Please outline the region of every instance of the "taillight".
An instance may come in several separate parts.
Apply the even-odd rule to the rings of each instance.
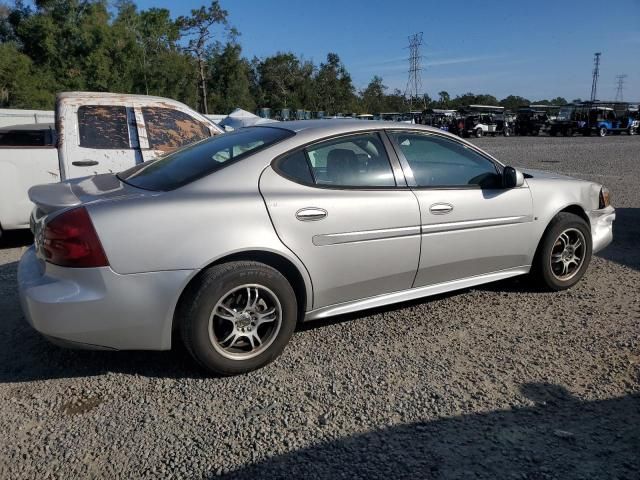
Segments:
[[[67,267],[99,267],[108,266],[108,261],[94,227],[87,211],[83,206],[62,213],[46,224],[42,236],[42,249],[46,260],[54,264]]]

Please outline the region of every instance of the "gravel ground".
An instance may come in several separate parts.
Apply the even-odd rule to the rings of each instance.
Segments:
[[[2,241],[0,262],[0,478],[122,477],[127,478],[207,478],[225,474],[233,478],[395,478],[640,479],[640,201],[640,138],[621,136],[604,138],[486,138],[476,142],[508,163],[562,172],[602,182],[610,186],[618,212],[614,244],[595,258],[583,281],[567,293],[540,293],[522,281],[512,280],[364,314],[303,326],[277,362],[255,373],[235,378],[206,378],[180,347],[171,352],[92,352],[63,350],[49,344],[28,327],[21,315],[15,289],[16,263],[29,237],[15,234]]]

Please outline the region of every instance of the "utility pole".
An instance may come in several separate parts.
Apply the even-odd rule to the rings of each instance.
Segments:
[[[597,99],[597,84],[599,76],[599,72],[600,60],[601,52],[594,53],[594,67],[592,75],[592,84],[590,100],[593,102]]]
[[[422,89],[422,81],[421,76],[422,72],[422,68],[421,64],[422,56],[420,52],[420,48],[423,43],[423,32],[421,32],[408,36],[409,42],[409,46],[408,47],[410,52],[409,59],[408,79],[405,91],[405,96],[408,100],[409,104],[409,109],[412,110],[415,102],[417,102]],[[423,108],[427,108],[425,104]]]
[[[623,93],[624,79],[628,76],[625,74],[618,74],[620,75],[616,75],[617,88],[615,97],[615,101],[619,101],[622,102],[623,100]]]

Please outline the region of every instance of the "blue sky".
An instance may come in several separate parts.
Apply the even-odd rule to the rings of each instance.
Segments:
[[[521,95],[533,100],[561,95],[568,99],[588,97],[590,92],[593,52],[602,52],[598,98],[613,99],[616,90],[615,75],[627,74],[624,93],[626,100],[640,100],[640,0],[592,1],[537,0],[532,2],[508,1],[430,1],[326,0],[306,1],[284,0],[221,0],[222,6],[228,10],[230,23],[241,32],[240,42],[245,56],[267,56],[278,51],[290,51],[319,63],[324,60],[327,52],[337,52],[348,69],[357,88],[364,88],[373,75],[381,75],[387,87],[405,90],[407,76],[408,34],[424,32],[422,84],[424,90],[434,98],[441,89],[455,95],[469,91],[493,94],[501,98],[509,94]],[[174,16],[188,14],[190,9],[206,4],[206,0],[141,0],[137,3],[142,10],[153,6],[168,8]]]

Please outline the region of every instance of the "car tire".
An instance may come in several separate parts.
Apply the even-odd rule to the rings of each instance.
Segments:
[[[196,361],[206,369],[213,373],[226,376],[246,373],[264,366],[279,356],[292,336],[297,323],[298,311],[296,296],[290,284],[280,272],[265,264],[251,261],[238,261],[217,265],[208,269],[190,286],[178,311],[178,319],[181,337],[187,349]]]
[[[598,133],[600,137],[604,137],[607,136],[608,131],[606,127],[600,127],[598,131]]]
[[[481,138],[483,136],[483,132],[482,129],[479,128],[475,130],[475,137],[477,138]]]
[[[538,247],[532,267],[532,275],[538,285],[543,288],[555,291],[564,290],[570,288],[580,280],[586,271],[590,262],[592,253],[592,239],[589,225],[582,217],[566,212],[560,212],[549,224]],[[580,258],[576,263],[575,258]]]

